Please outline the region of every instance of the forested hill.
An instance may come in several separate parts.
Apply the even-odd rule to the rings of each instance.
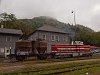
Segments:
[[[32,19],[21,19],[19,20],[28,25],[30,25],[34,28],[32,29],[35,29],[45,24],[46,26],[46,24],[49,25],[59,28],[60,28],[65,31],[70,33],[74,33],[75,32],[76,33],[81,31],[94,32],[93,30],[89,28],[82,25],[77,24],[79,25],[70,25],[69,23],[67,24],[59,21],[53,18],[44,16],[39,16],[41,17],[36,17]]]
[[[40,17],[36,17],[32,19],[21,19],[21,21],[32,26],[33,28],[34,29],[35,29],[45,24],[46,25],[54,26],[55,27],[60,28],[64,30],[69,32],[73,32],[71,29],[71,28],[70,24],[66,24],[58,21],[58,20],[52,18],[50,17],[42,16]]]

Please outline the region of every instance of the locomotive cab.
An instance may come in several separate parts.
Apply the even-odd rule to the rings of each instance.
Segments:
[[[37,58],[43,60],[41,59],[46,59],[47,58],[46,54],[47,50],[47,43],[43,42],[45,41],[39,40],[34,41],[24,40],[20,40],[22,41],[17,41],[16,44],[16,48],[15,52],[16,56],[16,59],[20,61],[24,60],[26,57],[37,56]]]

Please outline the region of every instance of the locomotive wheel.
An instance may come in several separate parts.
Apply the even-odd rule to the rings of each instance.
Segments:
[[[25,56],[19,55],[17,57],[16,55],[16,60],[21,61],[25,60]]]
[[[51,56],[51,58],[55,58],[55,53],[52,53]]]
[[[73,56],[71,53],[70,57],[72,58]]]
[[[38,56],[37,54],[37,58],[41,60],[43,60],[47,59],[47,55],[43,54],[39,54]]]

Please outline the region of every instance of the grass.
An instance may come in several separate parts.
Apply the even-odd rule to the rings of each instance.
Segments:
[[[44,60],[30,61],[17,62],[13,63],[9,63],[5,64],[7,63],[1,64],[0,62],[0,66],[9,66],[7,65],[11,66],[18,65],[22,65],[24,66],[20,69],[15,70],[11,72],[12,71],[6,72],[4,72],[0,73],[0,75],[45,75],[52,74],[58,72],[65,72],[63,73],[62,74],[63,75],[63,74],[67,75],[66,74],[70,75],[74,75],[74,73],[81,75],[81,73],[84,75],[84,73],[89,72],[89,70],[87,70],[92,68],[86,68],[88,67],[92,67],[93,70],[96,71],[93,69],[97,68],[98,65],[100,65],[100,60],[93,61],[91,62],[92,61],[73,62],[73,61],[74,60],[79,59],[77,60],[91,59],[91,57],[88,57],[90,58],[78,58],[64,59],[66,58],[58,59],[52,59]],[[68,60],[72,61],[72,62],[68,63],[65,61],[69,61]],[[69,72],[66,73],[65,71],[71,71],[71,72],[67,73]],[[55,63],[58,62],[62,62],[58,64]],[[100,67],[98,70],[100,71]],[[76,71],[72,71],[70,70],[74,70]],[[92,57],[93,58],[94,58],[96,57]],[[58,74],[60,75],[60,74],[62,73]],[[79,70],[80,69],[82,70]]]
[[[2,75],[45,75],[52,74],[58,72],[62,72],[74,70],[82,69],[89,67],[95,67],[99,65],[100,65],[100,61],[96,62],[98,61],[95,61],[91,62],[83,62],[79,63],[73,62],[75,63],[69,63],[57,64],[42,66],[37,66],[27,65],[29,64],[25,65],[24,64],[24,68],[22,70],[13,72],[11,73],[2,73]],[[84,72],[83,70],[81,71]]]
[[[78,72],[80,75],[80,71],[82,75],[83,74],[87,72],[85,71],[90,72],[85,69],[88,69],[86,68],[91,66],[87,66],[80,67],[82,66],[78,66],[76,67],[70,68],[56,69],[42,70],[41,72],[41,70],[36,72],[35,70],[35,72],[31,72],[27,73],[28,72],[24,73],[26,72],[19,73],[15,73],[3,74],[6,75],[45,75],[52,74],[58,72],[60,73],[61,72],[69,71],[70,73],[69,74],[73,75],[77,75]],[[97,67],[95,66],[93,67],[92,65],[92,68]],[[71,70],[76,70],[74,72]],[[82,69],[83,70],[78,70],[78,69]],[[100,66],[99,69],[100,71]],[[66,73],[64,74],[66,75]],[[94,69],[93,70],[94,72]],[[71,71],[73,72],[70,72]]]
[[[59,74],[60,75],[87,75],[86,73],[88,73],[88,75],[95,75],[100,75],[100,66],[97,67],[87,68],[79,70],[73,71],[72,72]]]

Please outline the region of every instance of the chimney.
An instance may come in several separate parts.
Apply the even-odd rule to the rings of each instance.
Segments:
[[[1,28],[4,28],[4,25],[1,25]]]

